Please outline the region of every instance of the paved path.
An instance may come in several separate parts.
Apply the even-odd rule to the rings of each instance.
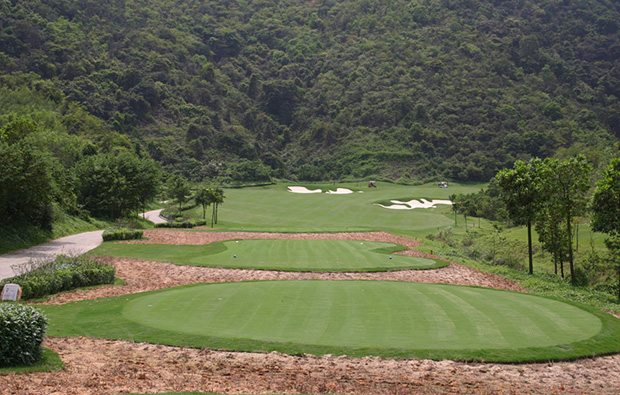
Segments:
[[[65,237],[27,249],[15,251],[4,255],[0,255],[0,280],[16,275],[11,268],[12,265],[26,263],[31,260],[46,259],[52,259],[58,254],[79,255],[95,248],[102,243],[102,236],[103,230],[88,232]]]
[[[26,263],[31,260],[49,260],[60,254],[79,255],[95,248],[102,243],[102,230],[73,235],[65,237],[27,249],[15,251],[4,255],[0,255],[0,280],[11,277],[16,275],[11,266]],[[144,214],[146,219],[154,223],[161,223],[168,221],[160,215],[162,209],[149,211]]]
[[[140,214],[141,217],[145,217],[148,220],[156,224],[168,222],[166,219],[160,216],[162,210],[164,209],[157,209],[159,210],[154,210],[150,211]]]

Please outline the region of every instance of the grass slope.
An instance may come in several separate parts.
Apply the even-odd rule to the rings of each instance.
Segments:
[[[479,360],[509,362],[562,360],[620,351],[620,321],[595,309],[550,298],[482,288],[383,281],[261,281],[255,282],[196,285],[127,296],[43,307],[51,322],[49,333],[58,336],[89,336],[178,345],[248,351],[252,350],[359,356],[407,357]]]
[[[427,269],[447,266],[449,262],[432,259],[388,254],[407,248],[392,243],[374,242],[363,242],[347,240],[246,240],[218,242],[200,246],[145,244],[138,245],[105,243],[91,253],[98,255],[125,257],[167,262],[182,265],[269,270],[343,272],[366,271],[381,271],[411,269]]]

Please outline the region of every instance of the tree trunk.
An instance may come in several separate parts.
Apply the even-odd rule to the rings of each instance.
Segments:
[[[211,228],[215,227],[214,226],[215,209],[215,203],[213,206],[212,217],[211,224]]]
[[[203,203],[202,205],[203,211],[203,219],[206,220],[206,207]]]
[[[529,274],[532,275],[533,273],[533,255],[532,246],[531,225],[531,221],[529,218],[527,221],[528,242],[528,246],[529,266]]]
[[[558,273],[558,261],[557,254],[558,253],[554,252],[554,270],[556,277]]]
[[[571,231],[572,233],[571,225],[570,216],[567,216],[567,225],[568,243],[569,263],[570,267],[571,281],[572,285],[576,285],[576,281],[574,269],[574,261],[572,243],[572,236]]]

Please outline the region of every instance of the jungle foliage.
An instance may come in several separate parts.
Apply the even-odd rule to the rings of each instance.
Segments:
[[[163,165],[164,169],[197,181],[205,179],[261,181],[273,176],[313,180],[378,175],[403,179],[440,176],[460,180],[488,180],[500,169],[511,166],[515,160],[582,152],[593,162],[613,156],[620,133],[620,3],[607,0],[544,1],[364,0],[281,1],[213,0],[116,0],[1,0],[0,5],[0,83],[9,89],[30,89],[60,106],[68,132],[92,137],[104,148],[124,139]],[[34,165],[47,159],[35,156]]]

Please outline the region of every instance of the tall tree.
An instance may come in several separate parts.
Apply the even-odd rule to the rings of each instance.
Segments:
[[[457,226],[457,215],[459,211],[460,207],[460,203],[457,194],[453,194],[449,196],[450,201],[452,202],[452,207],[451,205],[454,215],[454,226]]]
[[[153,199],[159,192],[161,180],[161,173],[159,165],[154,161],[150,159],[142,159],[137,163],[136,172],[132,178],[135,192],[141,205],[142,212],[146,211],[147,203]]]
[[[217,187],[214,190],[214,197],[215,217],[215,223],[216,225],[218,220],[219,204],[223,204],[225,197],[224,192],[221,188]]]
[[[612,160],[610,164],[605,170],[603,174],[603,178],[597,183],[596,188],[590,200],[591,222],[592,229],[597,232],[605,233],[609,236],[606,241],[606,245],[612,254],[610,254],[615,260],[615,264],[618,275],[618,298],[620,301],[620,261],[618,258],[620,255],[620,158]]]
[[[159,183],[159,168],[151,159],[141,159],[134,155],[127,152],[103,154],[89,156],[80,161],[76,166],[76,172],[78,188],[78,201],[93,214],[107,216],[111,218],[121,217],[144,208],[148,200],[156,195]]]
[[[564,264],[567,260],[568,246],[567,234],[561,208],[554,199],[545,199],[539,212],[536,217],[535,228],[539,236],[539,242],[541,243],[542,249],[552,254],[554,263],[554,271],[557,276],[558,273],[558,265],[559,263],[560,275],[564,279]]]
[[[209,189],[208,191],[205,187],[199,189],[196,193],[194,197],[196,204],[201,205],[203,210],[203,219],[206,219],[206,207],[207,207],[212,203],[212,199],[210,197]]]
[[[187,197],[191,194],[191,190],[187,181],[185,178],[179,175],[174,175],[169,179],[167,184],[168,190],[169,195],[179,204],[179,213],[183,212],[182,211],[182,207],[183,203],[187,200]]]
[[[527,225],[528,243],[529,273],[533,275],[533,254],[531,230],[533,222],[540,207],[541,199],[541,182],[540,178],[541,168],[541,159],[536,158],[526,162],[517,160],[512,169],[505,169],[499,172],[496,176],[497,183],[500,189],[500,195],[506,206],[510,218],[517,225]]]
[[[589,189],[589,175],[591,170],[591,166],[583,155],[578,155],[562,162],[556,159],[546,158],[543,165],[543,173],[542,177],[544,190],[545,199],[552,202],[557,205],[558,212],[563,216],[565,225],[567,248],[567,258],[570,266],[571,280],[573,286],[576,282],[574,267],[574,258],[572,242],[572,223],[575,217],[579,215],[584,211],[586,204],[586,194]]]
[[[219,204],[223,203],[225,196],[223,190],[220,188],[209,188],[207,191],[207,197],[209,202],[213,204],[212,214],[211,227],[218,223],[217,222]]]

